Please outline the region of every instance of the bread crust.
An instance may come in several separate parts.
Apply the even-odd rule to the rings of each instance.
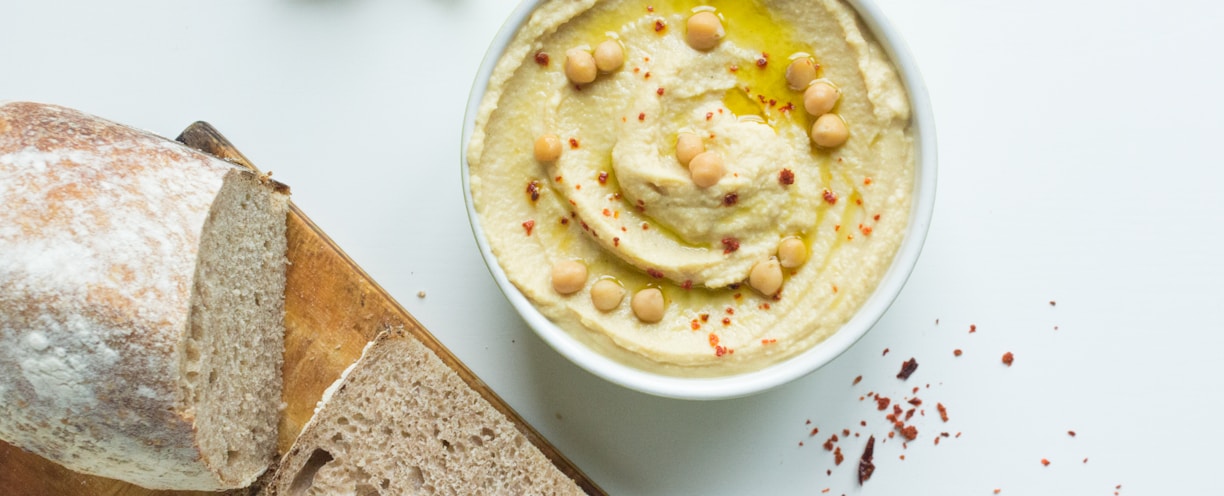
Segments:
[[[23,102],[0,105],[0,216],[0,438],[78,471],[120,479],[150,488],[211,490],[244,486],[251,480],[220,480],[200,454],[192,406],[181,390],[179,372],[188,325],[200,237],[214,200],[228,174],[253,174],[157,136],[61,107]]]

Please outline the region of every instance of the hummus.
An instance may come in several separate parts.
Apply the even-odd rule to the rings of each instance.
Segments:
[[[473,203],[490,247],[508,277],[543,313],[582,342],[619,361],[654,372],[683,376],[720,376],[758,369],[807,350],[837,331],[874,291],[900,246],[907,225],[915,172],[908,100],[894,68],[851,8],[837,0],[764,0],[725,2],[608,0],[544,2],[518,31],[494,68],[467,151]],[[787,67],[800,58],[813,63],[816,81],[841,91],[833,110],[849,136],[836,146],[819,146],[812,129],[818,118],[805,110],[803,91],[788,86]],[[566,72],[575,48],[592,53],[609,39],[622,47],[624,63],[610,70],[603,61],[595,81],[578,84]],[[697,173],[678,159],[677,142],[681,134],[694,135],[722,161],[715,184],[699,184]],[[780,243],[801,239],[806,258],[781,269],[781,289],[749,281],[755,267],[778,257]],[[722,22],[714,47],[699,49],[685,37],[690,16],[711,10]],[[656,322],[636,312],[630,297],[648,287],[662,291],[662,317]],[[552,267],[576,261],[587,269],[565,294],[554,287]],[[540,160],[532,145],[545,134],[559,139],[561,154]],[[608,300],[606,282],[593,303],[591,287],[608,279],[625,289],[622,301]]]

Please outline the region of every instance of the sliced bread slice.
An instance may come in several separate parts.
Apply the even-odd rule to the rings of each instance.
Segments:
[[[315,415],[283,459],[264,492],[292,496],[350,494],[363,495],[468,494],[583,494],[576,483],[555,467],[504,415],[495,409],[425,346],[402,330],[386,330],[367,346],[361,358],[326,392]]]

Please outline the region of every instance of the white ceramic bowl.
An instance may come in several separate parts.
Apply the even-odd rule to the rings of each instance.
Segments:
[[[913,199],[906,235],[890,267],[874,292],[851,319],[829,338],[803,353],[760,370],[736,375],[710,378],[687,378],[658,374],[625,365],[595,351],[581,343],[540,313],[533,305],[509,280],[491,251],[472,201],[466,152],[477,111],[495,65],[516,32],[542,0],[525,0],[512,14],[496,35],[479,69],[468,101],[462,134],[461,155],[463,185],[468,213],[480,252],[498,285],[514,307],[541,338],[561,354],[582,368],[615,384],[653,395],[683,399],[707,400],[739,397],[761,392],[807,375],[839,356],[869,331],[889,307],[901,290],[917,261],[927,233],[933,209],[936,186],[936,144],[934,122],[928,95],[914,59],[896,31],[888,23],[879,8],[868,0],[845,0],[854,8],[888,54],[898,70],[910,100],[916,151],[916,172]]]

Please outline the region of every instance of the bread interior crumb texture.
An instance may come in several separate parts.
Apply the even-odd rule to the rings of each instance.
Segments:
[[[505,416],[496,410],[422,344],[411,337],[400,337],[377,341],[323,407],[283,462],[273,489],[291,496],[325,495],[506,494],[582,494],[574,483],[556,468]]]
[[[283,328],[283,302],[285,257],[284,209],[266,207],[286,199],[260,184],[254,175],[237,170],[229,172],[204,225],[194,281],[188,329],[181,344],[180,392],[189,416],[193,412],[202,460],[224,480],[243,480],[270,464],[269,456],[275,452],[276,425],[268,420],[277,418],[281,395],[280,376],[283,353],[283,333],[266,331]]]

